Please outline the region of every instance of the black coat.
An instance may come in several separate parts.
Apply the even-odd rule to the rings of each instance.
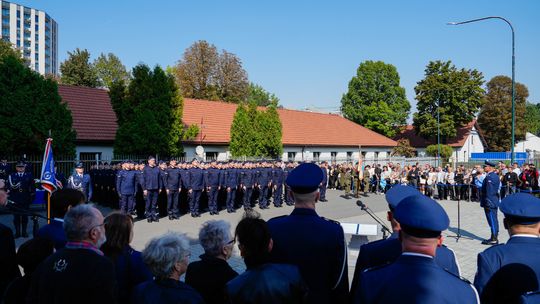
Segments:
[[[195,290],[185,283],[171,279],[165,279],[167,280],[155,281],[150,281],[139,284],[135,289],[133,293],[132,304],[152,304],[156,303],[165,304],[203,304],[204,302],[202,298]]]
[[[2,296],[6,288],[15,278],[20,277],[20,272],[17,264],[16,257],[15,244],[12,230],[8,227],[0,223],[0,297]]]
[[[207,304],[218,304],[224,303],[226,298],[225,285],[231,280],[238,276],[237,272],[233,270],[225,260],[208,256],[204,254],[200,256],[201,260],[189,264],[187,269],[185,282],[199,292]]]
[[[76,303],[80,304],[85,303],[116,303],[117,299],[117,283],[113,264],[109,259],[89,249],[75,249],[63,248],[45,260],[34,273],[33,276],[29,294],[29,303],[53,303],[57,304],[66,303]]]

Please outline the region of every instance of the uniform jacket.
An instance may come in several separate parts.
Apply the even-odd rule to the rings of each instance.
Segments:
[[[239,182],[239,169],[234,168],[230,168],[226,170],[225,177],[225,184],[223,184],[227,187],[234,188],[238,186]]]
[[[160,176],[160,170],[158,166],[150,167],[152,166],[145,166],[143,170],[143,190],[157,190],[162,188],[162,186]]]
[[[181,188],[180,169],[176,168],[170,168],[170,167],[166,169],[167,173],[167,178],[165,186],[167,190],[173,190],[177,191]]]
[[[92,186],[90,175],[86,174],[82,174],[82,176],[78,175],[80,174],[75,173],[69,177],[67,183],[67,187],[72,189],[76,189],[84,193],[86,197],[87,200],[90,200],[92,196],[93,190],[93,184]]]
[[[248,188],[250,188],[254,186],[255,182],[255,173],[253,169],[242,169],[240,175],[240,183],[244,186]]]
[[[117,175],[116,188],[120,195],[134,195],[137,191],[137,172],[132,170],[120,170]]]
[[[180,169],[179,173],[180,175],[180,183],[182,188],[184,188],[189,189],[191,184],[190,181],[190,171],[187,169]]]
[[[167,280],[145,282],[140,284],[135,288],[132,299],[132,304],[152,304],[156,303],[165,304],[176,304],[180,303],[185,304],[200,304],[204,303],[202,297],[190,286],[182,282],[171,279],[165,279]]]
[[[322,167],[321,168],[323,175],[323,181],[322,179],[321,183],[324,187],[327,183],[328,181],[328,173],[326,168]]]
[[[490,172],[485,178],[482,183],[481,194],[481,201],[480,206],[486,208],[498,208],[499,204],[499,197],[498,193],[500,186],[500,180],[498,175],[494,172]]]
[[[206,187],[219,187],[220,185],[220,175],[221,173],[219,169],[215,168],[209,168],[205,173],[204,178],[205,176],[205,183]]]
[[[189,173],[190,189],[197,191],[203,190],[205,186],[204,179],[204,172],[205,171],[200,168],[191,168],[190,170],[189,168]]]
[[[38,231],[37,236],[43,238],[53,241],[55,249],[60,250],[58,249],[64,248],[67,241],[65,233],[63,227],[63,221],[55,218],[48,224],[42,227]]]
[[[16,203],[26,205],[31,203],[32,195],[35,190],[34,184],[34,180],[31,173],[26,172],[22,173],[22,176],[15,172],[10,175],[6,184],[7,188],[9,191],[9,199]]]
[[[273,168],[272,171],[272,181],[273,185],[278,185],[278,186],[283,184],[285,175],[283,169],[279,168]]]
[[[315,210],[296,207],[290,215],[274,218],[267,222],[273,239],[273,248],[271,252],[272,263],[292,264],[297,265],[310,291],[308,303],[347,303],[348,295],[347,255],[343,229],[339,223],[319,217]]]
[[[270,169],[268,168],[259,168],[257,176],[257,184],[258,184],[262,186],[268,186],[268,185],[272,180],[272,173]]]
[[[376,267],[361,273],[360,286],[352,303],[400,303],[405,304],[409,303],[413,304],[422,303],[453,303],[457,304],[466,303],[479,303],[478,296],[473,286],[441,268],[431,257],[410,255],[404,252],[394,263],[384,266]]]
[[[282,264],[264,264],[248,270],[228,283],[226,287],[230,303],[241,303],[246,304],[251,303],[255,304],[294,303],[306,303],[307,287],[304,282],[297,267],[292,265]]]
[[[540,290],[540,238],[523,236],[512,236],[507,243],[490,247],[478,255],[477,263],[478,267],[474,282],[474,284],[479,292],[483,303],[494,303],[494,300],[498,299],[504,302],[509,303],[518,299],[520,295],[526,292]]]

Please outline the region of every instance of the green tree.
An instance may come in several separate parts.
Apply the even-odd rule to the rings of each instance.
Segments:
[[[122,81],[126,83],[129,82],[129,74],[119,58],[115,55],[113,53],[109,53],[106,55],[102,53],[94,62],[93,65],[98,78],[102,84],[106,87],[110,89],[114,81],[115,82]]]
[[[272,104],[274,104],[278,105],[279,103],[279,98],[278,98],[273,94],[265,90],[262,86],[252,83],[250,83],[249,87],[249,91],[248,102],[253,102],[258,105],[261,106],[268,106]]]
[[[453,148],[447,145],[440,144],[440,157],[443,159],[447,160],[452,156],[453,152]],[[433,144],[435,145],[430,145],[426,147],[426,154],[429,156],[437,156],[439,152],[439,149],[437,144]]]
[[[487,143],[489,151],[510,151],[511,145],[511,101],[512,97],[511,90],[511,78],[499,75],[492,78],[487,84],[487,93],[484,98],[484,102],[478,118],[478,122],[481,129],[484,130],[484,137]],[[525,138],[525,134],[527,130],[527,124],[525,118],[526,101],[529,95],[527,87],[520,83],[516,83],[515,88],[515,135],[516,141]]]
[[[94,66],[90,61],[90,53],[86,49],[82,50],[78,48],[73,52],[68,52],[69,58],[60,64],[61,78],[61,83],[70,85],[92,87],[97,87],[101,85],[100,79],[99,79]]]
[[[393,149],[391,155],[393,156],[414,157],[416,156],[416,149],[410,145],[410,141],[406,138],[402,138],[402,139],[397,140],[398,145]]]
[[[43,152],[45,141],[49,136],[49,129],[54,140],[53,145],[55,155],[64,155],[73,157],[75,152],[75,142],[76,134],[72,127],[72,115],[58,93],[57,83],[40,75],[26,67],[17,56],[8,55],[0,59],[0,122],[0,146],[4,153],[17,154],[39,154]]]
[[[230,134],[231,138],[229,148],[231,153],[233,157],[246,157],[251,156],[255,153],[252,149],[252,145],[255,140],[254,135],[254,129],[252,125],[246,108],[243,104],[239,104],[237,108],[231,125]]]
[[[2,39],[0,39],[0,61],[4,58],[8,56],[10,56],[14,58],[19,59],[21,63],[25,63],[25,61],[20,51],[15,48],[9,41],[6,41]]]
[[[241,60],[234,54],[223,50],[219,56],[215,87],[217,88],[217,93],[220,100],[229,102],[238,103],[246,101],[249,93],[249,85],[247,73],[243,68]]]
[[[113,110],[114,110],[117,118],[118,125],[121,125],[127,121],[127,118],[133,114],[133,109],[125,102],[127,91],[127,87],[125,81],[121,79],[113,82],[109,88],[109,92],[108,92]]]
[[[259,142],[257,151],[257,156],[277,158],[281,156],[283,150],[282,139],[282,125],[277,109],[277,103],[272,103],[265,110],[259,111],[258,130],[259,135],[258,138]]]
[[[415,88],[418,112],[413,115],[413,124],[417,133],[426,138],[433,138],[437,136],[437,111],[439,111],[440,121],[440,132],[443,142],[448,138],[455,137],[457,129],[473,120],[481,105],[484,92],[482,88],[483,82],[483,78],[482,73],[475,70],[458,69],[449,61],[444,62],[440,61],[430,61],[425,70],[425,78],[418,82]]]
[[[181,141],[184,136],[184,127],[181,120],[183,107],[183,102],[178,89],[172,76],[166,74],[164,70],[157,66],[152,70],[144,64],[140,64],[133,69],[133,78],[127,87],[123,99],[121,93],[114,97],[120,99],[115,107],[121,112],[115,143],[115,153],[124,154],[144,154],[149,153],[167,156],[179,156],[183,150]]]
[[[400,78],[395,66],[379,61],[365,61],[358,67],[356,76],[351,79],[348,86],[348,92],[344,94],[341,100],[341,110],[344,116],[349,119],[370,129],[389,137],[396,136],[396,126],[405,125],[410,109],[410,104],[406,97],[404,88],[400,86]]]
[[[527,132],[529,132],[533,134],[538,135],[540,134],[540,104],[535,104],[527,102],[526,104],[526,108],[524,118],[524,120],[526,127]]]

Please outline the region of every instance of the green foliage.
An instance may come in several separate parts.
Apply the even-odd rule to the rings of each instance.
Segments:
[[[13,154],[36,154],[43,153],[45,141],[49,136],[49,129],[54,140],[53,147],[56,155],[74,156],[76,134],[72,127],[72,118],[71,113],[59,95],[57,84],[53,80],[47,79],[37,73],[32,71],[21,62],[20,58],[13,56],[5,56],[0,62],[0,122],[0,147],[4,153]]]
[[[242,104],[238,105],[231,127],[231,140],[229,148],[233,157],[269,157],[276,158],[280,157],[283,149],[281,140],[282,138],[282,127],[276,104],[272,104],[265,109],[258,109],[256,104],[253,102],[246,106]]]
[[[402,139],[397,140],[398,145],[394,148],[391,154],[393,156],[414,157],[416,156],[416,149],[410,145],[410,141],[406,138],[402,138]]]
[[[478,118],[478,122],[481,129],[484,130],[484,137],[487,143],[489,151],[499,151],[501,152],[510,151],[511,147],[511,101],[512,97],[511,90],[511,78],[504,76],[494,76],[487,84],[487,93],[484,98],[484,103]],[[520,83],[515,83],[515,135],[516,141],[525,138],[525,134],[527,130],[527,123],[525,117],[526,101],[529,95],[527,87]]]
[[[158,66],[151,70],[148,66],[141,64],[133,68],[133,78],[122,95],[121,84],[112,84],[115,89],[114,102],[115,111],[119,112],[119,127],[117,131],[115,143],[115,153],[122,154],[156,154],[172,156],[179,156],[183,151],[181,141],[185,135],[181,119],[183,107],[183,101],[173,78]],[[193,127],[189,132],[194,132]]]
[[[396,126],[405,124],[410,110],[410,104],[406,97],[404,88],[400,86],[400,78],[395,66],[379,61],[366,61],[361,63],[357,70],[357,75],[352,78],[348,86],[348,92],[344,94],[341,100],[341,111],[346,118],[384,135],[390,137],[396,136]]]
[[[535,104],[527,102],[526,104],[526,108],[524,117],[524,121],[526,126],[526,131],[536,135],[540,135],[540,104]]]
[[[441,143],[440,148],[440,156],[441,158],[446,160],[450,158],[452,156],[453,152],[453,148],[447,145],[442,145]],[[434,144],[435,145],[430,145],[426,147],[426,154],[429,156],[437,156],[439,152],[438,145]]]
[[[133,114],[133,110],[125,101],[126,96],[127,92],[127,86],[123,80],[119,80],[112,83],[109,89],[109,95],[112,107],[116,114],[117,120],[118,125],[122,125],[127,121],[127,117]]]
[[[259,106],[268,106],[272,104],[276,104],[276,106],[279,102],[279,98],[278,98],[273,94],[265,90],[262,86],[252,83],[250,83],[249,87],[249,91],[248,102],[253,103],[254,103]]]
[[[0,61],[4,58],[9,56],[18,59],[21,63],[25,63],[25,61],[22,56],[21,52],[14,47],[9,41],[6,41],[2,39],[0,39]]]
[[[110,88],[114,82],[122,81],[127,83],[129,80],[129,74],[125,67],[117,56],[112,53],[109,53],[106,55],[102,53],[94,62],[93,66],[95,70],[97,76],[100,81],[105,87]]]
[[[61,78],[61,83],[70,85],[92,87],[97,87],[101,85],[100,79],[99,79],[94,66],[90,61],[90,53],[86,49],[82,50],[78,48],[73,52],[68,52],[69,58],[60,64]]]
[[[196,124],[192,124],[184,130],[182,138],[182,140],[191,140],[195,139],[198,134],[199,134],[200,130],[199,126]]]
[[[440,134],[443,138],[448,138],[455,137],[457,129],[473,120],[482,103],[482,98],[484,94],[482,87],[484,80],[481,72],[474,70],[457,69],[450,61],[445,62],[439,61],[430,61],[425,70],[425,78],[417,83],[415,88],[418,112],[413,114],[413,124],[417,133],[426,138],[432,138],[437,136],[437,111],[439,111],[440,121]]]

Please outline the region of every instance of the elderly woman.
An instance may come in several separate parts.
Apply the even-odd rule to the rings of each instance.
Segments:
[[[238,276],[238,273],[232,269],[226,261],[229,259],[233,252],[234,240],[230,231],[230,224],[222,220],[212,220],[204,223],[199,233],[199,239],[200,243],[204,249],[204,254],[200,256],[201,260],[191,263],[188,267],[186,274],[186,283],[196,289],[202,296],[206,303],[210,304],[215,303],[224,303],[226,299],[225,287],[226,283]]]
[[[189,246],[189,242],[186,236],[182,234],[173,232],[169,232],[159,237],[153,238],[142,252],[143,260],[155,277],[154,281],[149,281],[139,284],[134,290],[132,299],[132,303],[138,304],[149,303],[160,303],[164,304],[171,303],[185,303],[192,304],[205,303],[198,292],[188,285],[179,280],[182,274],[184,274],[187,268],[190,254]]]

